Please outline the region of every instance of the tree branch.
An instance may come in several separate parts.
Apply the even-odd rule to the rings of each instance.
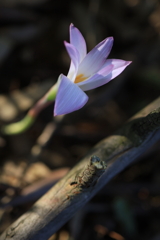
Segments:
[[[13,239],[16,240],[46,240],[71,218],[76,211],[92,198],[106,183],[130,164],[147,149],[160,139],[160,97],[136,115],[119,130],[113,135],[103,140],[94,147],[71,171],[45,194],[42,198],[37,201],[29,211],[24,214],[16,221],[2,234],[0,239],[5,240]]]

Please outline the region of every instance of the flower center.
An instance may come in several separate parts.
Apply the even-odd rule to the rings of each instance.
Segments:
[[[82,74],[78,74],[80,75],[76,76],[76,78],[74,82],[74,83],[78,83],[83,81],[87,79],[88,78],[83,76],[85,75]]]

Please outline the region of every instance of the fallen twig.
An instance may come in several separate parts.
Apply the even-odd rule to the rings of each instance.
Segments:
[[[48,192],[39,200],[38,200],[28,212],[24,214],[16,221],[2,234],[0,239],[5,240],[13,239],[16,240],[43,240],[47,239],[61,227],[66,222],[72,217],[75,212],[87,202],[112,178],[130,164],[147,149],[160,139],[160,107],[160,97],[135,116],[118,131],[113,135],[103,140],[94,147],[73,169]],[[93,157],[95,155],[98,157]]]

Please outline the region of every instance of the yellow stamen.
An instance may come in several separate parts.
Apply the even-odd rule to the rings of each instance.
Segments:
[[[85,76],[83,74],[79,74],[76,78],[74,82],[74,83],[78,83],[83,81],[87,79],[87,77],[83,77]]]

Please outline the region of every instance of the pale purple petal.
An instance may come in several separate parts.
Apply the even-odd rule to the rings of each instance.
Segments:
[[[75,68],[75,64],[74,66],[72,59],[70,65],[70,66],[67,76],[72,82],[74,82],[76,75],[77,69]]]
[[[88,77],[94,74],[100,70],[104,64],[111,50],[113,43],[113,39],[114,38],[110,37],[108,38],[107,38],[101,42],[90,51],[83,60],[80,64],[79,67],[77,75],[82,74]]]
[[[101,70],[100,70],[94,75],[85,81],[83,82],[78,83],[79,87],[84,91],[90,90],[103,85],[107,83],[113,79],[121,73],[131,62],[132,61],[126,61],[118,59],[108,59],[104,65]]]
[[[105,67],[111,64],[113,65],[112,78],[110,79],[112,79],[119,75],[126,67],[132,63],[132,61],[126,61],[119,59],[107,59],[106,62],[103,67]]]
[[[84,81],[77,84],[80,88],[84,91],[90,90],[101,86],[109,82],[112,79],[110,79],[112,75],[113,65],[111,64],[107,66],[106,67],[99,71],[88,79]]]
[[[85,105],[88,100],[88,96],[75,84],[70,81],[67,77],[62,74],[61,74],[60,78],[60,82],[58,90],[55,101],[54,114],[55,115],[53,116],[66,114],[77,110],[81,108]]]
[[[72,23],[70,26],[70,43],[78,50],[80,57],[80,63],[86,55],[87,52],[85,39],[84,38],[79,30],[75,27],[74,26]]]
[[[64,42],[65,46],[68,53],[71,59],[70,69],[69,70],[68,74],[68,78],[73,81],[74,81],[75,77],[77,73],[80,60],[80,58],[78,50],[71,44],[65,41]]]

